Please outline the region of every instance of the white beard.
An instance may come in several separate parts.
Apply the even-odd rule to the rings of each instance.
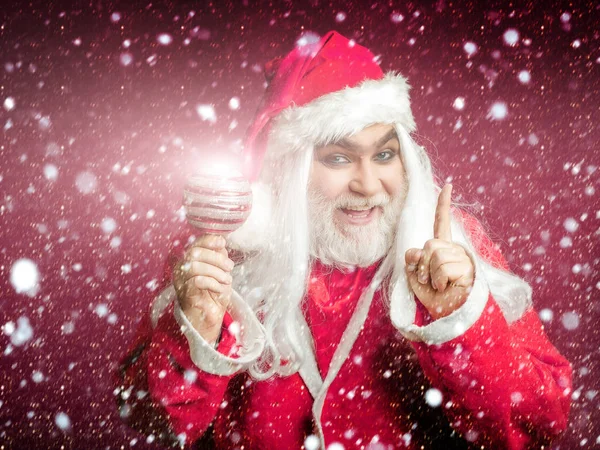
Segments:
[[[405,198],[405,189],[398,195],[393,198],[385,193],[378,194],[374,197],[366,198],[350,194],[344,194],[333,200],[327,199],[319,192],[309,187],[308,197],[309,217],[309,239],[311,256],[319,260],[326,265],[347,267],[351,266],[368,267],[384,257],[393,245],[396,233],[396,229]],[[356,225],[337,223],[334,218],[334,212],[340,208],[369,208],[380,206],[384,211],[377,219],[365,225]]]

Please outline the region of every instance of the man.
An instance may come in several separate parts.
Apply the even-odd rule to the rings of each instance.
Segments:
[[[548,342],[531,304],[530,286],[507,271],[506,262],[473,218],[451,207],[451,186],[436,189],[427,154],[409,137],[415,126],[411,113],[406,80],[396,73],[384,75],[369,51],[333,31],[318,42],[301,47],[266,67],[270,83],[246,142],[244,160],[257,197],[266,199],[266,205],[256,205],[249,222],[227,240],[244,258],[236,265],[229,257],[224,237],[206,235],[197,239],[174,264],[172,282],[160,293],[131,353],[123,360],[118,390],[124,418],[156,437],[176,436],[183,446],[200,448],[291,449],[500,448],[528,448],[545,444],[566,427],[571,385],[571,366]]]

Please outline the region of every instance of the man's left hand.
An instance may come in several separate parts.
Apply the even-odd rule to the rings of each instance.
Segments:
[[[474,267],[473,263],[463,247],[452,242],[450,212],[452,185],[446,184],[440,192],[435,216],[434,229],[434,238],[427,241],[423,249],[411,248],[405,254],[406,268],[408,281],[415,295],[427,309],[432,317],[436,319],[447,316],[464,304],[472,287],[474,280]]]

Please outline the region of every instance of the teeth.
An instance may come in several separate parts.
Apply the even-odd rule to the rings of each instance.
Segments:
[[[368,216],[371,210],[371,207],[370,209],[362,210],[346,209],[346,213],[351,217],[364,217]]]

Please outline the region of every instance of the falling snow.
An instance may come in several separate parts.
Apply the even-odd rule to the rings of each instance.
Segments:
[[[576,312],[570,311],[572,312],[567,312],[562,315],[561,318],[561,322],[565,329],[570,330],[574,330],[578,327],[580,322],[580,318],[578,314]]]
[[[15,329],[14,325],[9,326],[10,334],[8,332],[5,326],[5,333],[9,334],[10,336],[10,340],[13,345],[18,347],[21,346],[33,338],[34,333],[28,318],[23,316],[17,319],[17,325]]]
[[[14,109],[16,103],[13,97],[7,97],[4,101],[4,105],[3,103],[4,108],[6,111],[10,111]]]
[[[402,14],[398,13],[392,13],[390,17],[391,21],[394,23],[399,23],[403,21],[404,20],[404,16]]]
[[[540,319],[544,322],[551,322],[553,319],[554,314],[552,310],[548,308],[543,308],[545,309],[540,310],[539,315]]]
[[[31,296],[36,295],[39,289],[40,273],[37,264],[29,259],[24,258],[15,261],[10,270],[10,281],[14,289],[18,293],[24,293]]]
[[[506,45],[510,46],[514,46],[518,43],[520,36],[518,30],[514,29],[509,29],[504,32],[503,36],[503,40]]]
[[[157,36],[157,42],[162,45],[165,46],[169,45],[173,42],[173,38],[170,34],[166,33],[162,33]]]
[[[576,232],[579,227],[579,224],[575,218],[569,217],[564,221],[563,225],[566,230],[571,233],[572,233]]]
[[[301,35],[301,36],[296,42],[297,47],[304,47],[310,44],[314,44],[320,40],[321,36],[315,33],[311,32],[306,32]]]
[[[508,112],[508,108],[505,102],[495,102],[491,107],[486,117],[491,120],[495,120],[497,121],[506,119]]]
[[[132,54],[128,52],[125,52],[120,54],[120,62],[122,66],[129,66],[133,61],[133,56]]]
[[[561,14],[560,18],[561,22],[565,23],[569,22],[571,18],[571,14],[569,12],[565,12]]]
[[[345,21],[347,16],[345,12],[338,12],[336,15],[336,19],[335,17],[336,22],[341,23]]]
[[[596,4],[579,2],[552,8],[452,3],[312,2],[309,9],[293,2],[276,2],[269,8],[250,2],[213,2],[209,9],[199,4],[146,2],[141,8],[104,4],[82,9],[60,1],[30,9],[11,1],[1,6],[9,19],[0,23],[4,47],[0,69],[3,79],[0,100],[0,207],[2,295],[2,354],[6,372],[0,405],[3,417],[0,440],[6,448],[18,448],[21,438],[31,449],[47,446],[82,448],[101,441],[103,448],[157,448],[158,434],[145,436],[127,430],[119,421],[113,399],[105,402],[104,393],[112,391],[111,372],[135,333],[149,303],[163,291],[163,270],[174,241],[187,242],[185,215],[180,208],[184,177],[204,157],[242,149],[246,128],[266,86],[263,71],[270,58],[297,45],[301,51],[332,28],[353,38],[350,46],[365,45],[372,49],[384,71],[397,70],[408,78],[418,141],[432,157],[439,180],[452,179],[456,204],[475,205],[471,210],[498,243],[510,268],[533,288],[533,306],[552,341],[573,365],[575,381],[568,429],[552,448],[595,448],[600,444],[597,329],[598,301],[599,158],[594,149],[600,137],[596,116],[600,92]],[[417,393],[423,408],[444,412],[453,402],[438,390],[425,387]],[[329,448],[386,448],[381,441],[355,443],[361,436],[350,427]],[[341,398],[344,402],[378,401],[376,389],[348,385]],[[376,374],[377,382],[393,387],[401,375],[400,365],[384,365]],[[408,447],[418,442],[418,428],[399,434],[396,441]],[[201,380],[198,370],[184,368],[180,375],[188,386]],[[366,352],[348,360],[355,370],[368,366]],[[312,434],[303,443],[307,450],[320,448],[319,438]],[[462,433],[466,440],[477,441],[481,433],[476,428]],[[528,399],[513,389],[507,393],[514,404]],[[228,332],[243,337],[244,328],[235,320]],[[149,394],[132,390],[132,398]]]
[[[239,109],[240,107],[240,101],[239,97],[232,97],[229,102],[229,108],[234,111]]]
[[[31,376],[32,380],[36,383],[41,383],[43,380],[44,382],[44,374],[39,371],[34,371]]]
[[[475,54],[478,50],[478,46],[473,42],[466,42],[463,47],[468,56],[471,56]]]
[[[104,234],[109,234],[113,233],[116,229],[117,225],[116,221],[113,218],[107,217],[102,220],[102,221],[100,226]]]
[[[200,104],[196,107],[196,111],[198,115],[203,121],[207,121],[213,124],[217,122],[217,118],[215,110],[213,105]]]
[[[519,81],[523,84],[528,84],[531,80],[531,76],[530,72],[526,70],[523,70],[519,72],[518,77]]]
[[[75,181],[76,187],[80,193],[85,195],[93,193],[96,189],[98,183],[96,175],[92,172],[86,171],[87,172],[82,172],[78,174]]]
[[[465,105],[465,98],[463,97],[457,97],[454,101],[453,106],[455,110],[460,111],[464,109]]]
[[[55,423],[58,428],[64,431],[66,431],[70,430],[71,426],[71,422],[69,417],[66,413],[60,412],[55,415]]]
[[[47,180],[52,181],[56,181],[58,177],[58,169],[56,165],[52,164],[46,164],[44,167],[44,175]]]
[[[95,309],[94,312],[101,318],[105,317],[108,313],[108,306],[105,304],[98,304]]]
[[[433,408],[439,407],[442,403],[443,399],[442,392],[437,389],[433,388],[429,388],[425,393],[425,400],[428,405]]]

